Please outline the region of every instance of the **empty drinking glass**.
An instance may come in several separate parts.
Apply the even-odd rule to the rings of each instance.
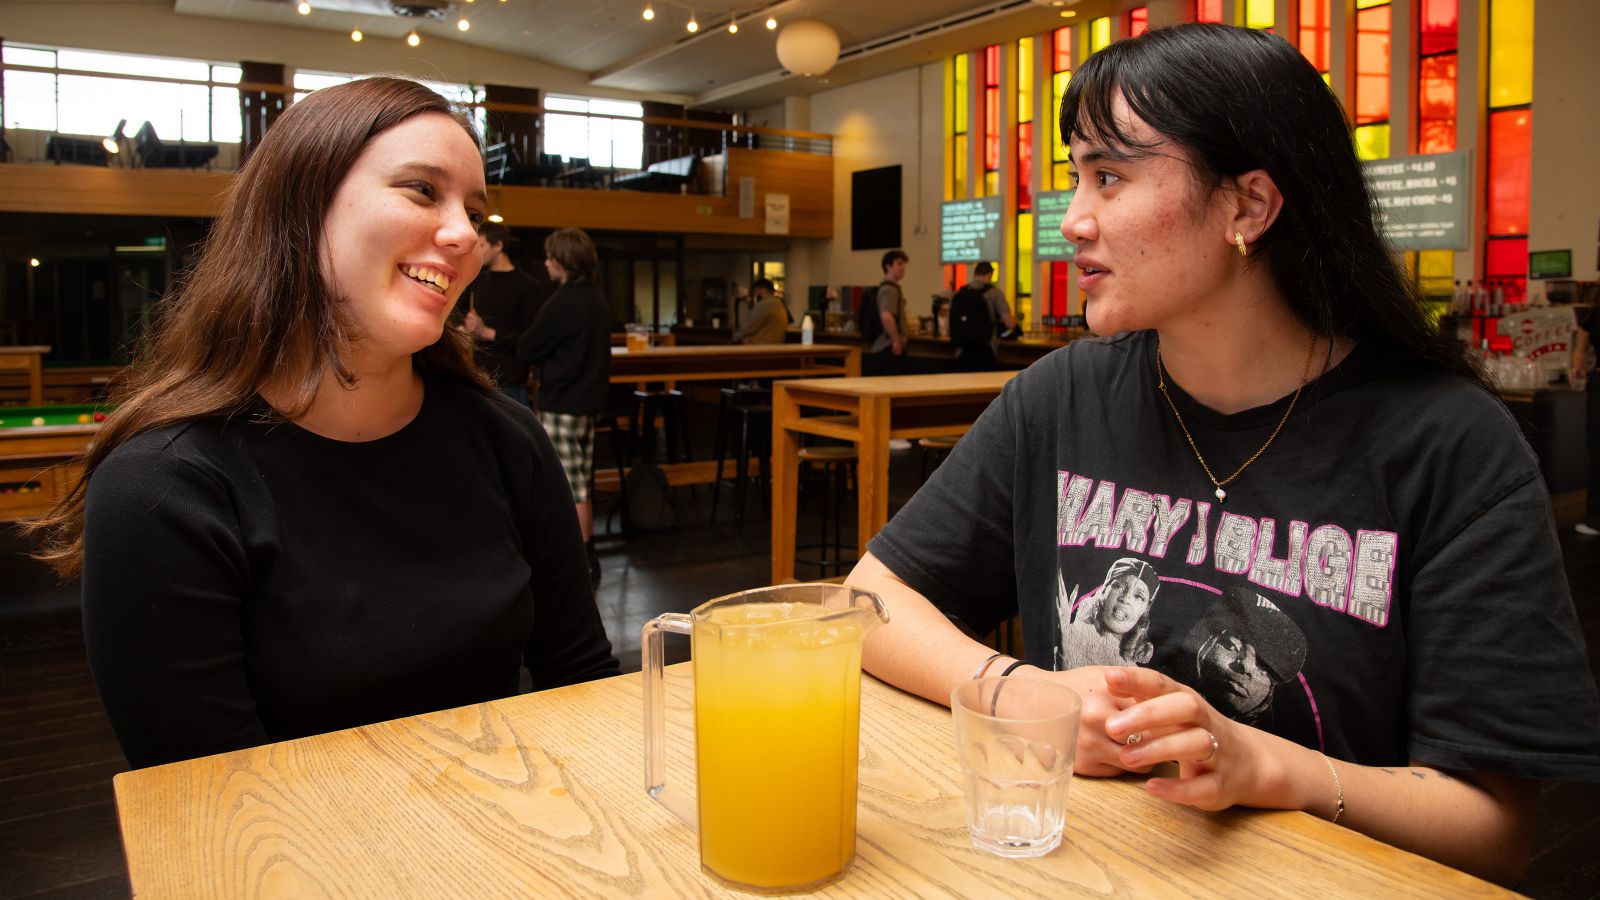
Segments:
[[[1068,788],[1071,782],[1082,703],[1075,691],[1052,682],[1018,677],[994,677],[965,682],[953,690],[951,704],[959,759],[964,771],[966,812],[973,845],[1004,857],[1039,857],[1055,849],[1061,841]]]

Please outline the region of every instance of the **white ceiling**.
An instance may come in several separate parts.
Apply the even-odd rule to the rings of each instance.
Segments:
[[[926,62],[972,47],[1082,21],[1111,0],[1063,0],[1077,15],[1064,21],[1049,0],[698,0],[652,0],[655,21],[643,20],[644,0],[439,0],[450,8],[443,20],[404,19],[388,11],[390,0],[310,0],[312,13],[303,17],[295,9],[296,0],[174,0],[176,13],[344,32],[357,25],[374,38],[401,38],[414,26],[425,40],[449,40],[488,48],[586,74],[595,86],[655,96],[689,98],[692,105],[732,109],[751,109]],[[769,14],[782,23],[811,17],[829,23],[840,36],[841,62],[823,78],[806,78],[785,73],[776,57],[776,34],[762,25]],[[701,27],[697,35],[685,30],[691,11]],[[459,32],[455,23],[463,16],[472,24],[468,32]],[[740,32],[730,35],[726,25],[736,16]]]

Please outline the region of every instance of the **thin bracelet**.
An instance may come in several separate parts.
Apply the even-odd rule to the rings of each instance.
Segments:
[[[1331,760],[1323,753],[1324,761],[1335,782],[1337,794],[1336,806],[1330,822],[1336,825],[1345,810],[1345,801],[1342,786],[1342,782]]]
[[[986,669],[997,659],[1005,654],[1001,652],[996,652],[985,659],[975,671],[969,680],[976,680],[981,677]]]
[[[1026,664],[1025,660],[1019,660],[1014,662],[1001,672],[1000,678],[1007,676],[1014,670]]]
[[[991,700],[990,716],[997,716],[998,699],[1003,683],[995,685],[994,691]],[[1003,671],[999,677],[1003,678],[1019,667],[1026,664],[1024,660],[1016,660]]]

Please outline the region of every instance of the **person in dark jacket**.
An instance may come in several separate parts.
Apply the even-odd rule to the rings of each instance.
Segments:
[[[570,486],[589,559],[591,582],[597,582],[599,570],[592,539],[592,508],[589,492],[593,469],[595,421],[604,411],[609,390],[610,357],[610,320],[607,302],[592,280],[598,259],[593,242],[582,230],[567,227],[551,234],[545,242],[547,272],[558,287],[538,315],[519,348],[519,359],[539,367],[538,415],[554,444]]]
[[[483,269],[477,279],[468,286],[458,307],[461,317],[460,327],[475,339],[475,360],[495,382],[501,392],[525,406],[529,400],[527,386],[529,366],[515,357],[522,336],[531,325],[551,292],[551,285],[515,267],[508,252],[516,243],[516,238],[504,224],[484,221],[478,228],[478,248],[483,260]]]

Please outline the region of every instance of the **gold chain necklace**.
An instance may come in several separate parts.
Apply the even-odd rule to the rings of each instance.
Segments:
[[[1318,340],[1317,335],[1313,333],[1299,386],[1294,393],[1288,408],[1271,434],[1262,446],[1225,479],[1217,480],[1198,448],[1168,390],[1165,381],[1165,374],[1158,341],[1156,350],[1158,367],[1158,386],[1172,411],[1188,443],[1208,478],[1215,486],[1215,495],[1219,503],[1226,501],[1227,494],[1223,487],[1237,478],[1250,465],[1260,457],[1275,439],[1288,420],[1304,387],[1308,382],[1311,362]]]

